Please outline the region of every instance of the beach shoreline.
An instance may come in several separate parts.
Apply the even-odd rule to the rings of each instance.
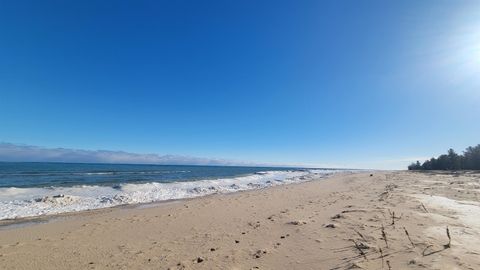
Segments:
[[[2,183],[0,190],[0,224],[3,219],[10,223],[27,218],[44,217],[59,214],[127,205],[132,205],[199,197],[212,194],[238,192],[238,191],[259,189],[272,186],[303,182],[348,170],[271,168],[259,167],[246,167],[190,166],[188,170],[180,169],[172,170],[167,166],[151,166],[147,168],[136,165],[100,165],[102,172],[97,172],[101,169],[77,164],[61,165],[55,164],[54,168],[45,163],[36,164],[36,169],[42,173],[31,173],[32,168],[26,163],[19,163],[21,165],[4,168],[0,176]]]
[[[387,263],[393,269],[474,269],[480,266],[479,254],[480,228],[474,225],[476,220],[465,218],[463,211],[479,210],[480,173],[449,174],[441,173],[420,173],[400,171],[375,171],[341,174],[311,181],[224,194],[215,194],[194,198],[93,210],[47,217],[50,221],[19,226],[15,224],[0,229],[0,268],[5,269],[350,269],[357,267],[368,269],[387,269]],[[450,248],[442,249],[448,241],[445,230],[448,225],[452,239]],[[453,203],[457,208],[449,209],[439,203]],[[445,199],[431,200],[440,197]]]
[[[170,204],[179,203],[186,201],[195,200],[201,198],[206,198],[221,195],[232,195],[237,193],[254,192],[266,189],[270,189],[285,185],[296,185],[313,181],[320,181],[336,175],[354,173],[354,170],[347,170],[343,171],[339,171],[335,173],[326,174],[312,179],[301,182],[295,182],[273,186],[266,186],[254,189],[238,190],[239,191],[221,193],[220,192],[202,195],[195,197],[189,197],[174,199],[170,199],[158,201],[134,203],[135,204],[124,204],[101,208],[96,208],[84,210],[58,213],[35,216],[22,217],[9,219],[4,219],[0,220],[0,230],[5,229],[3,230],[9,229],[10,226],[14,227],[17,226],[26,226],[41,223],[48,223],[60,219],[75,218],[78,214],[81,218],[82,215],[99,214],[105,212],[109,212],[113,210],[121,210],[149,208],[160,206],[164,204]],[[371,171],[363,170],[365,173]]]

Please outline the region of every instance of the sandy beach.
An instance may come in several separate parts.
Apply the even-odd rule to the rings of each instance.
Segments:
[[[193,199],[132,207],[122,207],[77,213],[50,218],[43,222],[2,226],[0,232],[0,269],[356,269],[480,269],[480,173],[421,173],[397,171],[393,172],[358,173],[340,174],[321,180],[230,194],[219,194]],[[447,235],[447,226],[451,240]]]

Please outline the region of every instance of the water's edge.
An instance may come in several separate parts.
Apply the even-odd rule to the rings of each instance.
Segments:
[[[0,188],[0,195],[3,199],[0,203],[0,220],[7,222],[23,219],[90,210],[109,208],[119,206],[161,202],[199,197],[218,193],[223,194],[241,191],[260,189],[275,186],[309,181],[345,171],[335,170],[293,170],[289,171],[269,171],[256,173],[244,176],[222,179],[218,179],[182,182],[160,183],[156,182],[146,183],[130,183],[111,186],[84,186],[41,188]]]
[[[148,208],[152,208],[169,204],[174,204],[218,195],[227,196],[235,195],[240,193],[249,192],[254,192],[266,189],[288,185],[295,185],[315,181],[323,180],[338,174],[345,174],[354,173],[354,170],[342,170],[332,173],[317,175],[317,176],[301,182],[294,182],[286,184],[273,186],[269,186],[255,189],[241,190],[233,192],[223,193],[214,193],[201,196],[186,198],[172,199],[160,201],[146,202],[142,203],[117,205],[109,207],[76,211],[51,214],[27,217],[22,217],[11,219],[6,219],[0,220],[0,230],[7,230],[36,225],[49,223],[72,218],[80,218],[83,216],[92,214],[92,215],[110,212],[120,210],[127,210]]]

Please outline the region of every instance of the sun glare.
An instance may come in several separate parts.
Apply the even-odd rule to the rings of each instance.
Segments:
[[[434,46],[440,46],[440,54],[435,56],[439,59],[438,63],[440,70],[439,75],[441,80],[446,80],[446,82],[456,85],[461,85],[465,83],[480,83],[480,24],[473,24],[452,30],[442,45],[442,42]]]

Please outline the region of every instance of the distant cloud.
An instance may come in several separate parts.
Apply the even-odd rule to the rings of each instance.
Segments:
[[[243,165],[247,166],[258,165],[253,163],[233,161],[229,160],[203,158],[186,156],[174,155],[142,154],[131,153],[120,151],[96,150],[97,151],[88,150],[61,148],[47,148],[36,146],[5,143],[0,143],[0,161],[21,162],[61,162],[84,163],[114,163],[137,164],[152,164],[175,165]]]
[[[412,162],[418,160],[422,161],[428,159],[424,157],[411,157],[392,159],[385,158],[379,159],[365,160],[361,162],[335,163],[316,163],[312,164],[304,163],[279,163],[249,162],[230,160],[174,155],[142,154],[132,153],[121,151],[95,150],[89,150],[62,148],[50,148],[28,145],[0,142],[0,161],[19,162],[60,162],[83,163],[107,163],[140,164],[179,165],[207,165],[230,166],[254,166],[277,167],[296,167],[319,168],[345,168],[368,169],[405,169]]]

